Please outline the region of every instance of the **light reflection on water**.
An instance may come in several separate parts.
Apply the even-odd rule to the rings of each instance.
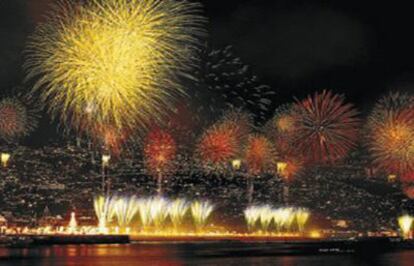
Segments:
[[[385,266],[409,266],[414,265],[414,251],[404,251],[379,255],[356,256],[352,255],[324,255],[302,256],[255,256],[254,252],[249,251],[249,246],[242,247],[231,244],[142,244],[120,245],[87,245],[49,246],[21,249],[10,249],[0,248],[0,266],[57,266],[62,265],[85,266],[142,266],[157,265],[161,266],[202,265],[223,265],[227,266],[260,265],[299,266],[317,266],[322,265],[347,266],[351,265],[372,266],[376,265]]]

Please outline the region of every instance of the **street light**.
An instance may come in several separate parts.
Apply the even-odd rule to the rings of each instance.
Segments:
[[[1,153],[1,163],[4,168],[6,168],[8,166],[8,162],[10,158],[10,154],[8,153]]]
[[[103,156],[102,154],[102,193],[105,194],[105,181],[106,183],[105,176],[105,171],[108,166],[109,166],[109,162],[111,158],[111,156],[109,155],[104,154]]]
[[[392,183],[396,181],[397,179],[397,175],[395,174],[389,174],[387,178],[389,183]]]
[[[286,162],[277,162],[276,166],[277,168],[277,174],[283,176],[284,173],[288,165]]]
[[[234,170],[240,170],[241,166],[241,161],[240,159],[236,159],[232,161],[232,166]]]
[[[288,166],[288,163],[281,161],[276,163],[276,167],[277,175],[281,178],[283,179],[282,190],[280,194],[282,198],[280,199],[286,204],[287,204],[289,200],[289,190],[288,177],[285,172]]]
[[[109,155],[102,155],[102,167],[107,167],[109,164],[109,160],[110,162],[111,156]]]

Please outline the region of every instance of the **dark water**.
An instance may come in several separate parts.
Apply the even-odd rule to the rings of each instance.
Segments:
[[[370,254],[352,255],[314,255],[310,256],[292,255],[275,255],[259,256],[248,246],[240,247],[229,244],[209,244],[142,244],[120,245],[100,245],[90,246],[86,245],[70,246],[50,246],[22,249],[10,249],[0,248],[0,266],[35,266],[39,265],[50,266],[68,265],[79,266],[138,266],[143,265],[147,266],[156,265],[223,265],[227,266],[258,265],[301,266],[315,266],[319,265],[332,266],[366,265],[403,266],[414,266],[414,251],[405,251],[374,255]]]

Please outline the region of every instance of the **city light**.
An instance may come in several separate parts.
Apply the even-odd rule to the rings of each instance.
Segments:
[[[104,167],[108,167],[110,159],[111,159],[111,156],[109,155],[104,155],[106,154],[102,155],[102,166]]]
[[[4,168],[6,168],[8,165],[8,163],[10,159],[11,155],[8,153],[1,153],[1,163]]]
[[[234,170],[240,170],[241,166],[241,161],[240,159],[236,159],[232,161],[232,166]]]
[[[288,165],[286,162],[277,162],[277,173],[282,176],[283,176],[286,169]]]

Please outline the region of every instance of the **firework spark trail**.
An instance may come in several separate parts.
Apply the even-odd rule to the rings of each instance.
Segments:
[[[265,232],[267,232],[271,223],[273,219],[273,212],[270,206],[268,205],[264,205],[266,206],[262,206],[259,211],[260,213],[260,217],[259,222],[260,220],[261,229]]]
[[[352,148],[356,147],[356,142],[358,137],[360,121],[357,117],[358,113],[352,104],[345,104],[343,96],[325,90],[321,93],[316,93],[304,100],[296,103],[294,108],[297,115],[297,122],[295,126],[295,131],[293,143],[293,147],[297,150],[296,153],[301,154],[306,158],[309,158],[310,162],[319,163],[333,162],[344,158]]]
[[[190,208],[194,224],[197,230],[203,229],[205,226],[209,217],[213,211],[215,206],[208,201],[196,201],[192,203]]]
[[[282,230],[283,224],[283,220],[281,218],[283,213],[283,209],[282,208],[278,208],[278,209],[273,210],[273,219],[276,231],[279,232],[283,231]]]
[[[410,172],[414,171],[414,97],[407,94],[395,93],[391,93],[379,100],[368,119],[367,127],[368,145],[374,159],[374,163],[383,169],[397,174],[404,175]]]
[[[256,122],[261,122],[265,120],[269,113],[272,102],[271,98],[275,93],[270,87],[261,83],[257,75],[254,74],[249,66],[242,62],[240,58],[236,56],[231,46],[228,46],[223,49],[217,50],[213,50],[205,49],[203,56],[203,63],[201,69],[201,74],[202,86],[207,86],[213,107],[205,108],[199,111],[208,112],[219,104],[224,105],[222,108],[239,108],[252,113],[255,117]],[[203,98],[203,103],[207,101]],[[201,104],[200,107],[206,106]]]
[[[152,222],[151,211],[151,203],[150,199],[142,199],[138,200],[139,211],[139,215],[142,228],[143,228],[145,231]]]
[[[27,44],[25,67],[28,79],[37,79],[32,92],[40,92],[41,99],[54,117],[59,117],[65,126],[81,131],[80,127],[97,124],[109,124],[119,129],[140,129],[146,126],[151,120],[160,119],[173,103],[173,99],[178,95],[186,93],[178,81],[179,77],[189,77],[191,71],[195,66],[195,54],[201,38],[205,35],[204,26],[206,21],[200,14],[200,4],[186,1],[160,0],[91,0],[80,4],[62,0],[58,2],[53,13],[45,24],[40,24]]]
[[[289,232],[293,231],[294,225],[296,221],[297,229],[300,232],[304,232],[305,225],[308,221],[310,216],[310,212],[303,208],[294,208],[286,207],[276,208],[272,208],[268,205],[263,205],[261,206],[251,206],[247,208],[244,212],[245,218],[249,231],[253,230],[257,223],[259,227],[262,232],[268,232],[272,225],[277,233],[285,232]]]
[[[169,203],[168,212],[168,214],[175,230],[180,226],[181,226],[184,220],[184,218],[188,211],[190,207],[189,203],[186,200],[182,199],[177,199]]]
[[[302,208],[298,208],[300,209],[297,209],[295,214],[296,216],[296,221],[298,226],[298,230],[301,232],[303,232],[306,224],[308,221],[310,216],[310,212],[307,210]]]
[[[164,175],[172,173],[174,171],[175,161],[177,150],[177,146],[175,141],[173,137],[167,131],[157,129],[150,131],[147,137],[144,144],[144,161],[147,168],[150,174],[157,178],[157,184],[158,196],[162,195],[162,183]]]
[[[99,196],[94,199],[94,210],[99,222],[99,228],[101,232],[102,233],[106,231],[108,224],[112,221],[116,214],[116,208],[117,200],[119,200],[115,197],[109,197]]]
[[[124,227],[129,226],[138,213],[139,209],[138,199],[134,196],[133,196],[129,198],[121,198],[116,202],[115,209],[117,220],[119,226]]]
[[[250,231],[254,230],[255,227],[260,218],[260,216],[261,208],[259,208],[255,206],[251,206],[244,210],[244,215],[248,228],[249,232]]]
[[[162,198],[156,197],[158,198],[152,198],[150,201],[150,214],[151,220],[156,228],[159,228],[164,224],[168,217],[168,201]]]
[[[414,219],[413,217],[408,215],[405,215],[398,218],[398,222],[400,229],[404,236],[406,238],[411,230],[413,223]]]

